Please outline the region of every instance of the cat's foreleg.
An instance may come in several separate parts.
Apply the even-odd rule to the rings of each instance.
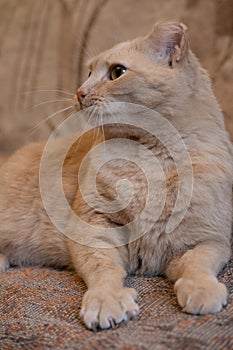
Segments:
[[[196,246],[196,247],[187,251],[182,257],[175,259],[170,263],[166,272],[169,279],[175,282],[174,288],[178,301],[184,312],[195,314],[201,314],[214,313],[220,311],[223,306],[227,304],[227,290],[224,284],[220,283],[217,279],[216,276],[225,263],[229,260],[230,254],[229,246],[215,242],[208,242]]]
[[[0,253],[0,272],[4,272],[9,268],[10,264],[8,258],[4,255]]]
[[[73,242],[70,245],[71,253],[74,267],[78,273],[83,279],[86,284],[88,289],[84,296],[81,311],[81,316],[86,326],[90,329],[96,330],[97,328],[104,329],[113,327],[117,324],[135,317],[139,313],[139,308],[135,301],[136,297],[136,292],[134,289],[124,287],[124,280],[126,273],[119,253],[118,248],[104,249],[100,249],[83,246]]]

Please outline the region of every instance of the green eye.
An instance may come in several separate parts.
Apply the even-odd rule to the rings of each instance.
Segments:
[[[123,67],[125,66],[120,65],[116,65],[112,67],[111,68],[109,74],[110,80],[115,80],[117,79],[127,71],[127,68]]]

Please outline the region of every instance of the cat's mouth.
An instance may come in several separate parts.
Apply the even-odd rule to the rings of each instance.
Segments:
[[[77,112],[83,109],[83,107],[81,103],[79,102],[78,97],[76,92],[73,98],[73,106],[75,111]]]
[[[103,106],[106,102],[104,98],[100,97],[97,98],[96,96],[94,97],[87,97],[84,99],[80,100],[80,98],[78,98],[77,93],[76,93],[73,98],[73,105],[76,112],[89,108],[90,107],[95,107],[93,106],[99,107]]]

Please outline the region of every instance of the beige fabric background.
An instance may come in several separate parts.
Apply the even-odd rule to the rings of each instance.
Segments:
[[[233,136],[232,108],[233,104],[232,92],[233,70],[233,40],[232,36],[233,24],[233,0],[227,0],[87,0],[0,0],[0,150],[9,154],[19,146],[32,140],[46,138],[54,127],[66,114],[59,114],[45,122],[48,116],[56,111],[69,105],[70,101],[63,101],[33,106],[47,100],[66,98],[70,96],[56,92],[39,92],[40,89],[65,89],[73,93],[87,75],[85,64],[88,55],[92,55],[110,47],[117,42],[146,34],[157,20],[169,20],[174,19],[183,21],[189,26],[191,47],[212,77],[214,88],[225,115],[227,126]],[[39,126],[35,127],[40,122]]]

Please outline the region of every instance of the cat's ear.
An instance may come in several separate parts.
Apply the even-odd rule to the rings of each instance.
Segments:
[[[171,22],[167,23],[159,23],[155,26],[153,30],[146,38],[149,43],[150,47],[154,49],[159,55],[163,60],[167,60],[168,64],[172,67],[176,64],[182,61],[188,54],[188,28],[182,23]]]

